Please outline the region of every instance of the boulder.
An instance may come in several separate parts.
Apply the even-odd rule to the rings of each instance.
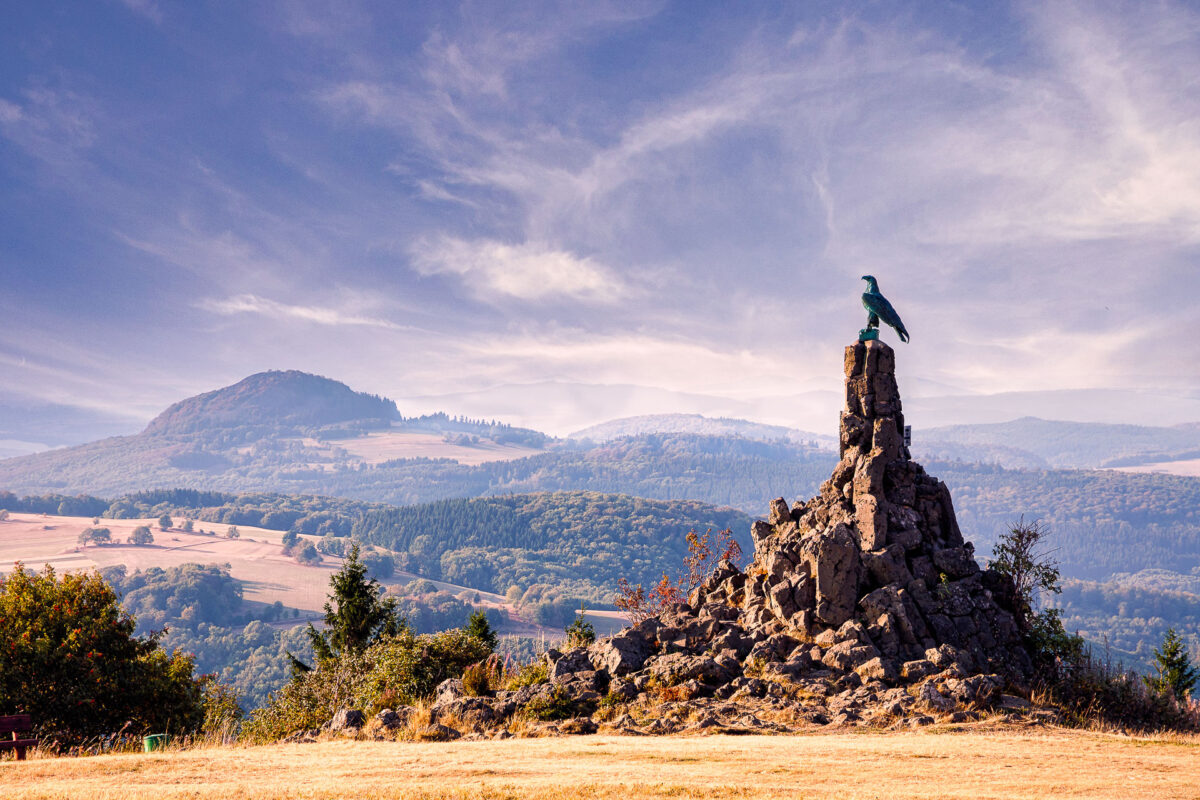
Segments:
[[[660,656],[652,661],[649,666],[650,676],[663,686],[674,686],[693,679],[705,684],[715,684],[729,680],[732,676],[712,658],[704,655],[690,655],[679,653]]]
[[[445,725],[435,723],[423,727],[415,732],[414,738],[420,741],[426,741],[439,742],[450,741],[461,738],[461,733],[453,728]]]
[[[433,704],[436,705],[447,703],[456,699],[467,696],[462,680],[456,678],[445,680],[439,684],[435,690],[434,695]]]
[[[361,710],[344,708],[337,711],[334,715],[329,725],[330,732],[355,732],[363,727],[365,723],[365,716]]]
[[[622,676],[640,670],[648,658],[654,653],[649,642],[639,634],[627,632],[598,642],[590,647],[587,652],[590,663],[597,669],[603,669],[611,676]]]

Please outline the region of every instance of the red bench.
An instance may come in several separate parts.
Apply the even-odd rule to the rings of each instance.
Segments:
[[[11,749],[16,751],[16,760],[24,760],[27,748],[37,747],[38,739],[24,739],[18,738],[18,733],[29,732],[32,728],[31,716],[27,714],[20,714],[10,716],[0,716],[0,734],[11,733],[11,739],[0,738],[0,752]]]

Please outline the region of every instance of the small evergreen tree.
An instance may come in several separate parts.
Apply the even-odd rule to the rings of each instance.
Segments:
[[[1184,643],[1173,627],[1165,633],[1161,649],[1155,649],[1155,675],[1145,677],[1146,684],[1151,688],[1162,693],[1170,692],[1180,701],[1186,701],[1200,678],[1200,671],[1191,665]]]
[[[360,559],[359,547],[355,543],[341,569],[332,576],[330,582],[332,593],[324,606],[326,631],[317,631],[310,623],[307,630],[318,660],[328,660],[346,652],[361,652],[381,637],[398,633],[404,624],[397,613],[395,599],[381,599],[382,589],[377,581],[367,577],[367,569]]]
[[[596,633],[593,625],[585,619],[586,608],[582,603],[574,621],[565,628],[567,647],[585,647],[595,642],[596,638]]]
[[[467,634],[477,639],[487,647],[490,652],[494,651],[498,644],[498,636],[492,628],[485,613],[479,609],[469,615],[465,630]]]

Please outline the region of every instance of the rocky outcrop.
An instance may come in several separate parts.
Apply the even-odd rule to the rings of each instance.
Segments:
[[[602,722],[619,731],[653,733],[677,731],[768,731],[827,724],[925,725],[939,718],[959,722],[992,708],[1017,708],[1001,691],[1026,684],[1033,670],[1014,617],[1012,583],[996,572],[981,569],[958,526],[949,489],[910,458],[904,439],[904,423],[892,348],[877,340],[852,344],[845,351],[846,401],[840,424],[840,461],[815,498],[790,504],[781,497],[771,504],[767,518],[752,525],[753,559],[745,570],[724,561],[690,594],[688,601],[586,648],[546,653],[547,683],[489,698],[461,699],[461,682],[448,681],[439,689],[432,720],[458,721],[476,732],[536,708],[575,718],[575,722],[546,722],[539,732],[587,731]]]

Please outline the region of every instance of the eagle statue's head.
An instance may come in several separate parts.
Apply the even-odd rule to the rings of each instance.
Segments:
[[[878,292],[878,287],[877,282],[875,277],[870,275],[865,275],[860,278],[868,282],[868,291],[873,292]]]

